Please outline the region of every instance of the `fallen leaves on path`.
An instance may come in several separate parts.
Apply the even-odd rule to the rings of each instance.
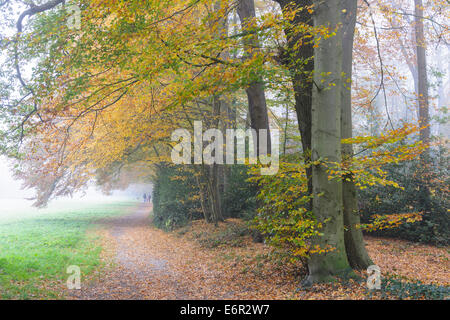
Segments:
[[[219,233],[243,225],[242,221],[232,219],[215,227],[202,221],[195,221],[188,227],[168,233],[151,226],[149,215],[150,207],[144,207],[128,216],[101,222],[103,227],[100,232],[103,238],[104,260],[110,262],[104,272],[83,283],[83,290],[69,293],[69,297],[75,299],[364,299],[368,297],[365,282],[359,283],[351,280],[347,283],[316,285],[308,289],[300,289],[300,281],[306,270],[301,266],[280,264],[280,260],[271,257],[271,248],[261,243],[254,243],[249,236],[243,236],[232,246],[223,246],[205,247],[199,239],[209,234]],[[449,285],[449,249],[408,243],[407,241],[366,238],[367,246],[371,256],[382,272],[401,276],[408,279],[420,280],[425,283]]]

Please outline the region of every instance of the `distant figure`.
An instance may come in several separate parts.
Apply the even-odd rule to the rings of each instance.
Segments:
[[[143,199],[144,197],[144,203],[147,202],[147,196],[144,192]]]
[[[147,198],[147,200],[150,204],[151,200],[151,195],[150,192]]]

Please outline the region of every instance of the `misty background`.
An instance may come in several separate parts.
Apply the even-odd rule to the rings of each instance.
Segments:
[[[14,218],[15,214],[19,219],[25,211],[30,215],[43,211],[33,207],[34,189],[22,189],[22,182],[13,178],[11,167],[11,162],[4,157],[0,155],[0,218],[3,220],[7,218]],[[149,184],[132,184],[124,190],[116,190],[112,191],[111,195],[105,195],[92,184],[87,190],[78,192],[71,197],[61,197],[51,200],[47,208],[42,210],[50,211],[69,205],[74,206],[86,205],[104,202],[121,201],[143,201],[143,193],[148,194],[152,192],[152,186]]]

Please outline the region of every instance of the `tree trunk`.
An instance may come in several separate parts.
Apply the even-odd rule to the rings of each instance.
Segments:
[[[207,187],[209,191],[210,198],[211,216],[211,220],[216,226],[218,222],[224,221],[222,212],[221,199],[221,195],[219,191],[219,185],[218,180],[219,176],[218,171],[218,164],[212,164],[209,168],[207,175],[208,175],[207,183]]]
[[[221,192],[223,181],[223,164],[214,163],[207,167],[209,167],[207,175],[207,184],[209,192],[210,197],[209,197],[211,206],[212,220],[215,224],[220,221],[224,220],[224,216],[222,210],[222,198],[223,192]],[[213,128],[219,128],[224,102],[222,97],[216,96],[213,99]]]
[[[203,180],[203,172],[201,168],[200,172],[201,176],[200,178],[197,174],[196,179],[196,181],[199,189],[200,201],[203,214],[204,218],[207,223],[211,223],[211,214],[209,206],[207,197],[208,191]]]
[[[295,107],[302,144],[304,158],[306,163],[310,163],[311,139],[311,116],[312,94],[312,82],[309,77],[314,69],[314,52],[313,43],[305,43],[299,44],[303,36],[295,31],[295,27],[304,24],[313,26],[312,15],[306,10],[299,10],[296,14],[292,22],[293,28],[286,28],[285,32],[287,40],[287,47],[286,51],[282,53],[281,61],[287,67],[291,74],[295,99]],[[287,0],[277,0],[281,7],[284,15],[291,9],[312,6],[312,0],[297,0],[293,1]],[[312,194],[312,167],[306,168],[306,173],[308,180],[308,194]],[[310,210],[312,205],[311,201]]]
[[[226,115],[225,128],[223,132],[225,132],[226,128],[230,128],[235,129],[236,127],[236,118],[237,114],[236,109],[234,105],[235,104],[232,99],[229,104],[226,105],[226,109],[225,111]],[[223,194],[226,195],[229,191],[230,186],[231,168],[232,164],[225,164],[223,170]],[[227,217],[229,216],[229,210],[224,205],[222,209],[224,215]],[[236,151],[233,153],[236,154]],[[235,148],[236,150],[236,145]]]
[[[248,100],[250,120],[251,128],[256,130],[257,134],[257,138],[255,142],[256,155],[271,154],[271,143],[268,113],[264,89],[263,80],[260,78],[255,81],[251,82],[246,89]],[[256,17],[254,0],[240,0],[238,5],[237,10],[241,23],[242,30],[246,30],[255,23],[254,18]],[[248,37],[244,37],[243,43],[245,54],[247,59],[251,59],[258,53],[260,45],[257,34]],[[267,146],[260,145],[259,140],[259,130],[266,129],[267,131]]]
[[[341,99],[342,45],[342,30],[338,29],[336,36],[321,40],[314,52],[314,83],[312,101],[312,161],[341,162],[341,128],[340,124],[341,112]],[[309,275],[304,282],[305,286],[315,283],[333,281],[335,276],[346,276],[353,275],[346,254],[344,236],[342,182],[337,180],[329,180],[326,165],[314,165],[312,174],[313,186],[313,212],[318,221],[324,225],[320,232],[324,235],[312,238],[312,248],[333,249],[324,253],[313,253],[308,260]],[[342,21],[342,4],[338,1],[332,1],[314,0],[314,22],[316,26],[329,26],[331,33]]]
[[[357,203],[356,187],[352,176],[348,176],[342,181],[343,197],[343,209],[345,232],[344,231],[345,246],[348,260],[352,269],[364,269],[373,264],[367,252],[361,230],[356,227],[360,222]],[[356,22],[357,0],[342,0],[343,6],[346,11],[343,14],[343,39],[342,43],[343,47],[343,58],[342,70],[345,74],[341,88],[341,134],[343,139],[347,139],[352,137],[352,118],[351,95],[351,82],[345,81],[352,78],[352,54],[355,24]],[[344,144],[342,147],[342,157],[343,161],[350,161],[353,156],[353,144]]]
[[[423,13],[423,7],[422,0],[414,0],[415,8],[415,27],[416,49],[418,86],[418,90],[417,94],[418,98],[419,110],[418,122],[420,127],[420,139],[424,144],[429,144],[430,140],[430,127],[429,110],[428,87],[427,73],[426,50],[426,42],[424,34]],[[429,214],[431,210],[430,192],[428,186],[428,177],[430,157],[427,149],[420,155],[422,175],[421,176],[422,182],[420,187],[421,191],[420,193],[421,199],[419,199],[426,214]]]
[[[423,12],[423,7],[422,0],[414,0],[415,8],[415,24],[416,46],[417,67],[418,75],[418,86],[419,114],[419,125],[427,127],[420,130],[420,138],[425,143],[429,143],[430,138],[429,115],[428,88],[427,72],[426,53],[426,43],[424,35]]]

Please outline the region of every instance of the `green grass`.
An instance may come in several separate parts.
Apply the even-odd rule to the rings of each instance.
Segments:
[[[95,238],[86,231],[97,226],[92,222],[100,218],[116,216],[122,214],[129,208],[137,204],[133,202],[117,202],[81,205],[70,202],[65,205],[27,215],[25,212],[15,212],[13,220],[6,211],[3,219],[0,211],[0,299],[47,299],[60,298],[61,289],[68,276],[66,270],[69,265],[76,265],[80,267],[83,277],[101,266],[100,257],[101,248]]]

